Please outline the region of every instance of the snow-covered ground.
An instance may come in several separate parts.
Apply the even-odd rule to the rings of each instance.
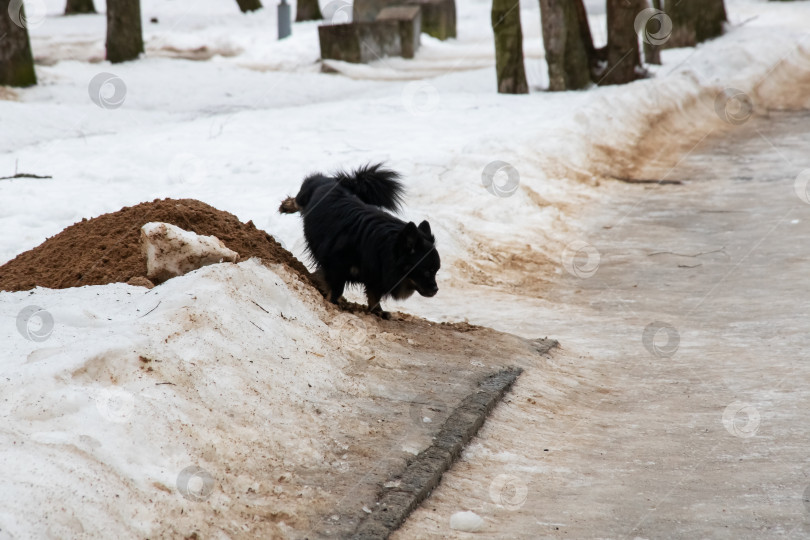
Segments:
[[[779,63],[810,67],[810,42],[805,35],[806,5],[742,1],[729,3],[731,32],[721,40],[693,49],[666,51],[659,77],[625,86],[557,94],[536,91],[528,96],[496,95],[487,1],[459,2],[459,40],[443,43],[426,37],[415,61],[385,60],[359,70],[369,77],[360,80],[318,73],[316,24],[296,24],[290,40],[274,41],[274,9],[244,15],[228,2],[200,1],[186,11],[174,2],[151,0],[143,2],[148,55],[139,61],[114,66],[98,61],[103,52],[103,16],[57,17],[62,2],[48,2],[50,15],[31,30],[35,56],[48,64],[70,52],[81,60],[38,66],[39,86],[14,92],[16,100],[0,102],[0,173],[7,176],[17,171],[54,176],[53,180],[4,180],[0,186],[0,263],[34,246],[75,221],[157,197],[195,197],[268,230],[301,254],[301,230],[296,219],[276,214],[278,200],[295,191],[304,175],[313,171],[355,166],[370,160],[385,160],[404,174],[410,191],[405,216],[434,219],[444,257],[463,257],[479,237],[524,243],[527,230],[542,251],[546,240],[569,240],[564,231],[579,202],[598,196],[589,184],[644,133],[651,119],[676,111],[692,110],[689,121],[714,121],[715,94],[729,86],[748,92]],[[530,79],[535,87],[545,84],[537,3],[525,3],[522,12]],[[498,160],[511,164],[519,173],[521,189],[508,199],[492,196],[481,183],[485,165]],[[193,50],[205,45],[234,55],[197,62],[159,57],[161,48]],[[438,65],[444,73],[428,80],[385,80],[385,72],[431,69]],[[101,98],[89,95],[90,82],[105,72],[119,78],[121,83],[101,87]],[[597,37],[605,21],[598,15],[592,23]],[[802,39],[808,57],[794,52]],[[89,51],[73,51],[67,44],[82,44]],[[147,23],[155,15],[160,24]]]
[[[556,94],[541,91],[546,81],[536,1],[521,5],[530,96],[496,95],[488,1],[459,0],[459,38],[444,43],[425,36],[415,60],[387,59],[368,66],[333,65],[343,74],[320,74],[316,23],[295,24],[291,39],[275,41],[275,9],[243,15],[232,1],[142,1],[147,54],[137,61],[113,66],[103,61],[104,15],[61,17],[62,1],[45,0],[47,15],[30,29],[40,85],[29,89],[4,90],[0,102],[0,177],[25,172],[54,178],[0,180],[0,264],[35,246],[77,220],[160,197],[195,198],[231,212],[276,236],[299,257],[304,249],[299,219],[275,213],[280,199],[295,192],[304,175],[383,159],[404,174],[408,189],[405,217],[430,220],[443,258],[439,297],[408,300],[401,309],[435,319],[461,318],[497,324],[487,305],[449,314],[440,299],[472,286],[502,284],[490,270],[503,267],[504,254],[527,251],[542,270],[529,281],[563,271],[559,255],[577,236],[590,204],[600,204],[599,181],[626,173],[630,155],[651,124],[669,118],[677,135],[693,126],[719,124],[714,98],[726,87],[750,94],[756,108],[767,107],[784,72],[810,69],[810,4],[728,0],[730,27],[727,36],[694,49],[665,51],[655,78],[624,86]],[[260,413],[270,407],[289,428],[289,438],[275,437],[267,450],[279,459],[296,452],[298,462],[320,459],[309,434],[336,427],[337,409],[319,417],[297,414],[294,404],[304,386],[316,395],[363,393],[349,374],[350,357],[331,353],[335,337],[320,314],[273,272],[249,262],[206,268],[149,292],[124,285],[0,294],[3,352],[0,368],[0,475],[0,529],[19,537],[146,533],[155,525],[146,505],[150,487],[174,494],[178,470],[233,448],[232,464],[262,428]],[[494,196],[481,182],[488,165],[500,160],[519,174],[519,188],[509,197]],[[158,365],[149,354],[181,367],[166,376],[182,386],[145,384],[137,373]],[[25,510],[74,496],[87,502],[38,521],[30,520]],[[33,317],[46,327],[18,326],[18,316],[26,306],[41,306],[53,319]],[[236,358],[260,357],[264,350],[285,360],[254,370]],[[206,445],[195,426],[210,432],[211,455],[192,455]],[[597,14],[591,20],[597,40],[604,39],[604,16]],[[260,490],[237,473],[233,489]],[[261,345],[254,341],[256,317],[264,319]],[[194,492],[207,491],[205,475],[188,475],[202,484]],[[214,507],[226,505],[219,490],[211,495]]]
[[[9,329],[16,332],[12,316],[34,302],[46,307],[55,324],[36,316],[20,330],[31,330],[32,340],[6,333],[2,366],[3,394],[0,400],[0,468],[4,477],[0,493],[0,528],[16,538],[116,537],[154,534],[163,513],[148,510],[152,498],[165,510],[173,506],[158,499],[186,489],[190,501],[212,498],[212,507],[227,508],[235,502],[230,500],[252,488],[255,498],[272,496],[273,485],[261,487],[259,474],[249,479],[247,471],[259,462],[270,469],[290,470],[298,463],[327,460],[323,453],[333,439],[313,436],[336,424],[341,411],[327,402],[320,405],[320,414],[307,414],[311,396],[358,392],[359,384],[344,373],[346,357],[330,344],[329,329],[277,275],[256,261],[237,265],[214,265],[151,290],[119,284],[63,290],[39,290],[34,294],[4,294],[3,315]],[[234,489],[212,489],[215,476],[223,488],[228,463],[241,463],[240,472],[232,477]],[[287,509],[278,492],[274,498],[277,512]],[[205,468],[184,476],[177,472],[201,465]],[[315,355],[328,356],[329,362],[312,361]],[[175,533],[186,525],[178,523]]]

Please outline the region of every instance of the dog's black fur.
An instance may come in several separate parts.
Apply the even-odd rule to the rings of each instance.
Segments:
[[[396,172],[383,168],[382,164],[369,164],[351,173],[340,172],[331,177],[320,174],[311,175],[304,180],[297,195],[282,202],[279,211],[283,213],[301,212],[304,220],[304,233],[310,255],[317,266],[316,275],[323,284],[323,294],[335,304],[343,293],[346,284],[360,284],[365,286],[369,311],[388,319],[391,315],[381,309],[380,301],[388,296],[397,299],[409,298],[416,290],[423,296],[432,297],[438,292],[435,277],[440,267],[440,260],[429,223],[423,220],[418,226],[412,222],[406,223],[382,209],[396,211],[401,203],[403,187]]]

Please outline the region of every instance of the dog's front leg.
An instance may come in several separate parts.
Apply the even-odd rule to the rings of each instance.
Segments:
[[[382,310],[380,303],[381,299],[381,295],[377,293],[373,292],[366,288],[366,292],[369,312],[382,318],[387,320],[391,318],[390,312]]]

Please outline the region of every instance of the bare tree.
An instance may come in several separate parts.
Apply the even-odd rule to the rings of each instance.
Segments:
[[[297,0],[296,18],[296,22],[315,20],[321,20],[323,17],[319,5],[318,0]]]
[[[107,24],[106,57],[110,62],[117,63],[135,59],[144,51],[140,5],[140,0],[107,0]]]
[[[700,3],[702,10],[701,14],[696,19],[696,38],[698,43],[720,36],[723,33],[724,25],[727,21],[727,14],[723,0],[702,0]]]
[[[664,5],[664,10],[671,19],[672,25],[672,35],[665,45],[667,48],[690,47],[704,41],[721,35],[723,31],[723,24],[728,20],[723,0],[665,0]]]
[[[696,24],[696,6],[688,2],[688,0],[681,0],[681,2],[666,1],[664,6],[667,14],[670,18],[672,22],[672,34],[666,44],[666,48],[692,47],[697,44],[695,28]]]
[[[601,85],[624,84],[643,77],[645,73],[641,64],[639,39],[634,26],[636,17],[644,6],[643,0],[607,0],[607,17],[608,39],[606,51],[607,64],[605,72],[597,82]]]
[[[93,0],[67,0],[65,11],[65,15],[77,14],[83,14],[96,13],[96,10],[94,6]]]
[[[583,88],[592,82],[591,72],[596,68],[596,55],[584,6],[581,0],[540,0],[542,32],[549,74],[549,91],[560,91]]]
[[[5,85],[19,87],[31,86],[36,84],[36,78],[29,37],[27,32],[25,14],[22,3],[15,2],[14,6],[9,10],[11,0],[0,0],[0,42],[0,85]]]
[[[524,59],[522,47],[522,32],[520,18],[519,0],[493,0],[491,15],[491,22],[495,38],[496,68],[499,93],[518,94],[528,93],[528,86],[525,74]]]
[[[262,8],[261,0],[237,0],[240,10],[245,13],[258,10]]]
[[[661,0],[652,0],[651,12],[648,17],[636,18],[636,31],[641,33],[643,45],[644,63],[659,65],[661,64],[660,54],[661,46],[669,36],[669,32],[671,31],[670,22],[665,19],[666,15],[662,15]]]

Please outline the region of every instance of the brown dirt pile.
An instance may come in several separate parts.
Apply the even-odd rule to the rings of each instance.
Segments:
[[[169,223],[201,235],[213,235],[223,241],[227,247],[239,253],[241,260],[259,256],[265,263],[281,263],[302,277],[304,281],[311,282],[307,268],[267,233],[255,227],[252,221],[243,224],[234,215],[193,199],[163,199],[123,208],[118,211],[78,222],[0,267],[0,290],[13,291],[29,290],[37,286],[52,288],[64,288],[120,282],[127,282],[133,278],[146,276],[146,261],[141,251],[140,229],[145,223],[153,221]]]

